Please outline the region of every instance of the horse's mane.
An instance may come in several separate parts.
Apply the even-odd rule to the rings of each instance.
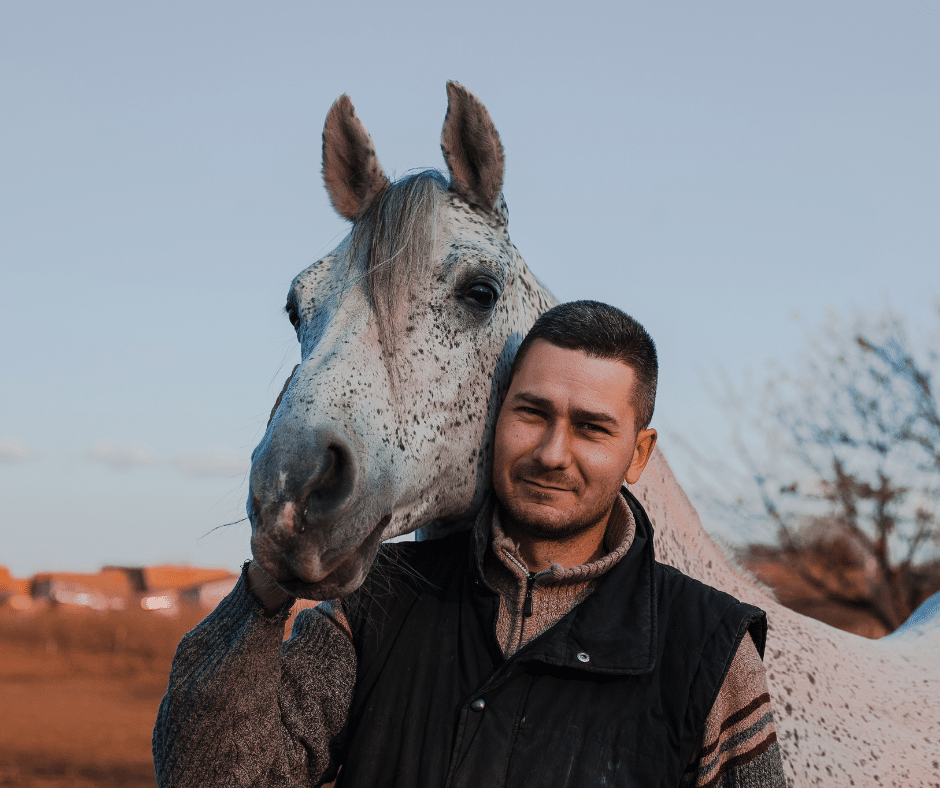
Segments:
[[[388,185],[355,221],[351,235],[352,248],[351,263],[364,263],[366,292],[376,317],[380,336],[389,354],[394,352],[396,341],[404,329],[402,318],[410,309],[410,295],[419,291],[418,284],[430,275],[434,254],[438,210],[449,184],[444,175],[436,170],[426,170],[408,175]]]

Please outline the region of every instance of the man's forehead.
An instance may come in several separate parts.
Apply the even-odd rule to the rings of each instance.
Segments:
[[[636,377],[635,369],[620,359],[594,356],[583,350],[564,348],[540,338],[534,341],[521,361],[516,371],[517,376],[522,372],[528,376],[541,377],[550,375],[554,372],[566,372],[576,378],[595,379],[599,374],[611,378],[621,378],[631,385]]]
[[[612,410],[620,411],[630,403],[636,375],[631,367],[616,359],[596,358],[583,351],[562,348],[540,339],[533,343],[516,372],[510,388],[510,395],[560,404],[564,401],[566,407],[608,412]]]

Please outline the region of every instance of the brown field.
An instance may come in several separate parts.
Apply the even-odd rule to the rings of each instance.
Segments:
[[[153,788],[156,784],[151,757],[151,734],[158,706],[164,692],[175,647],[181,637],[205,615],[204,609],[184,606],[179,616],[169,617],[135,608],[102,613],[59,605],[26,612],[0,606],[0,788]],[[827,603],[801,584],[784,566],[755,560],[749,567],[776,592],[782,602],[833,625],[873,638],[885,631],[864,614]]]
[[[179,639],[205,616],[206,610],[185,605],[179,615],[170,617],[134,608],[103,613],[59,605],[25,613],[0,606],[0,788],[156,788],[151,752],[151,735],[159,704],[165,691],[173,655]],[[286,623],[285,634],[290,631],[292,619]]]
[[[150,752],[150,736],[159,702],[164,693],[175,644],[204,614],[194,610],[173,618],[161,617],[141,610],[101,613],[57,607],[29,613],[5,609],[0,611],[0,787],[73,788],[153,788],[156,784]]]

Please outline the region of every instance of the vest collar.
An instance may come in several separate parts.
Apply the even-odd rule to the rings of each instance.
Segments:
[[[626,555],[599,580],[595,591],[545,632],[517,651],[509,660],[516,661],[536,660],[550,664],[596,673],[625,675],[649,673],[655,667],[657,634],[656,593],[654,574],[653,527],[641,504],[624,486],[621,491],[637,522],[634,541]],[[473,560],[476,579],[493,593],[497,593],[486,582],[482,567],[495,502],[492,494],[479,513],[473,532]]]

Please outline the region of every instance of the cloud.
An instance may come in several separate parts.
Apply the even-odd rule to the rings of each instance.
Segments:
[[[0,463],[17,463],[28,462],[37,459],[40,455],[14,438],[8,437],[0,438]]]
[[[124,471],[134,468],[150,467],[156,464],[157,460],[148,447],[140,444],[130,445],[107,442],[98,442],[91,447],[85,455],[87,459],[106,465],[113,470]]]
[[[244,475],[250,467],[250,462],[240,453],[225,449],[217,449],[201,452],[182,453],[175,456],[170,464],[183,473],[195,478],[226,477],[230,478]],[[94,444],[84,455],[86,459],[106,466],[116,471],[159,466],[166,467],[166,462],[157,457],[145,444],[125,444],[101,441]]]
[[[227,450],[216,450],[211,452],[197,453],[189,453],[178,455],[172,460],[176,468],[187,475],[198,478],[217,477],[233,477],[243,475],[250,467],[249,461],[241,455]]]

